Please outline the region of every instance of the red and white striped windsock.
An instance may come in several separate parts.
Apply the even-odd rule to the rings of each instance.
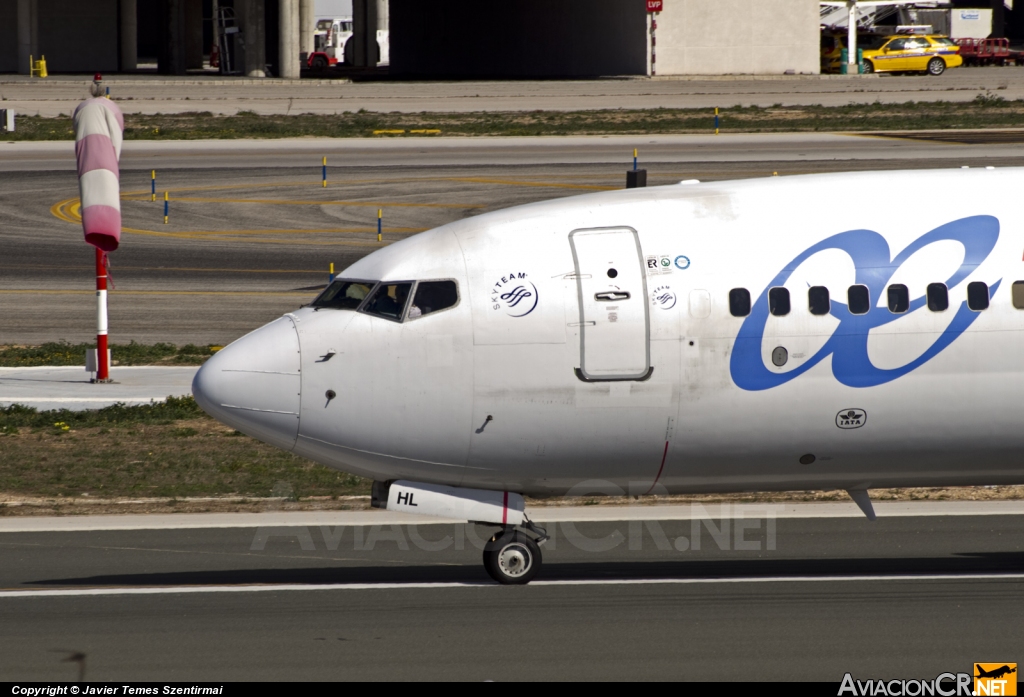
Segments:
[[[73,117],[76,136],[76,154],[80,193],[82,222],[86,242],[105,252],[113,251],[118,247],[121,229],[121,218],[119,188],[119,159],[123,137],[124,124],[122,112],[113,102],[105,98],[92,98],[81,103],[74,112]]]

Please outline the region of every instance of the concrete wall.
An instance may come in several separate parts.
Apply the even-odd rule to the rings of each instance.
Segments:
[[[18,72],[18,28],[17,13],[18,5],[17,0],[0,0],[0,72]]]
[[[647,28],[644,0],[508,0],[498,3],[464,0],[429,3],[422,0],[390,0],[390,74],[411,77],[543,77],[647,74]],[[750,0],[754,3],[774,0]]]
[[[665,0],[665,10],[657,16],[656,45],[656,75],[782,74],[790,70],[796,73],[818,73],[820,69],[819,46],[819,5],[817,0]]]
[[[48,71],[84,73],[117,71],[119,65],[118,0],[38,0],[38,22],[39,52],[46,57]]]

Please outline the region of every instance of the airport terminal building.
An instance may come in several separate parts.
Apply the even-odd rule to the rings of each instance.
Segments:
[[[351,0],[355,66],[376,67],[378,58],[373,48],[378,31],[390,32],[389,74],[401,78],[541,78],[550,77],[815,74],[819,72],[821,9],[818,0],[507,0],[497,3],[464,0]],[[45,56],[50,73],[132,72],[143,68],[177,76],[209,65],[214,39],[214,17],[229,36],[228,52],[238,75],[298,77],[302,54],[313,51],[313,28],[318,18],[314,0],[0,0],[0,72],[29,74],[29,57]],[[977,0],[970,4],[997,7],[1002,18],[1004,0]]]

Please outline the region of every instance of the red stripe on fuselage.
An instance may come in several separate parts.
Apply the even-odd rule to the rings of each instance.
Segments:
[[[666,460],[669,447],[669,441],[667,440],[664,447],[663,455],[659,469],[655,479],[650,488],[645,494],[646,495],[651,493],[661,477]]]

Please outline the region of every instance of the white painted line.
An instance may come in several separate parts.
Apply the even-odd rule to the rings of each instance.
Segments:
[[[453,582],[419,583],[407,583],[296,584],[269,584],[247,585],[97,588],[0,591],[0,598],[57,597],[233,593],[308,591],[406,590],[501,587],[498,583],[476,582]],[[581,586],[670,585],[700,585],[723,584],[853,582],[1005,580],[1024,580],[1024,573],[976,573],[970,574],[876,575],[854,576],[818,576],[658,579],[596,579],[532,581],[530,587]]]
[[[467,521],[413,515],[377,510],[357,511],[282,511],[259,513],[185,513],[150,515],[135,514],[82,516],[0,516],[0,532],[74,532],[112,530],[164,530],[319,526],[418,525],[463,523]],[[539,523],[574,522],[618,522],[634,520],[655,520],[659,521],[730,518],[762,519],[769,516],[780,519],[864,518],[853,502],[809,502],[805,503],[643,505],[621,506],[560,506],[527,508],[531,518]],[[932,502],[876,502],[875,509],[879,518],[904,517],[1024,515],[1024,501],[936,501]]]

